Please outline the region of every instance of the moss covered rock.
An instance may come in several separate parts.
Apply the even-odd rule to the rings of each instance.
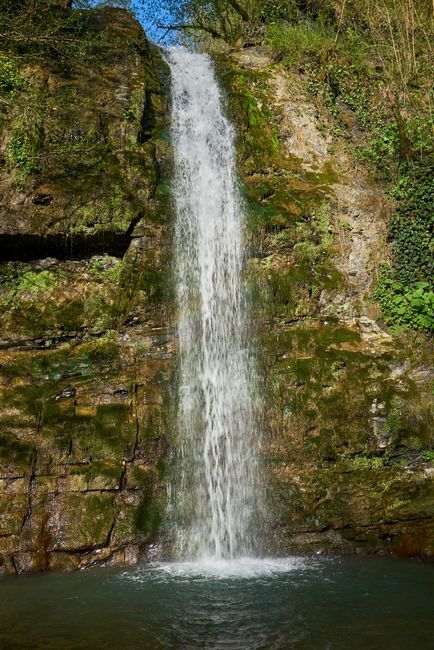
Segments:
[[[334,135],[332,118],[320,101],[315,104],[303,75],[289,72],[253,48],[219,59],[219,70],[228,95],[228,104],[239,131],[239,168],[245,182],[250,246],[248,281],[251,290],[255,331],[263,377],[264,476],[271,512],[264,531],[265,546],[280,552],[390,552],[405,555],[433,556],[433,448],[434,414],[430,343],[422,336],[388,331],[381,322],[373,294],[379,268],[386,258],[385,226],[392,209],[381,187],[371,179],[368,171],[356,163],[350,136]]]
[[[66,61],[40,55],[37,66],[25,64],[26,57],[14,64],[23,84],[16,88],[15,109],[1,113],[3,165],[1,170],[0,245],[2,250],[0,272],[0,572],[75,568],[114,563],[129,563],[143,557],[149,544],[154,541],[166,497],[161,470],[168,452],[167,422],[163,410],[171,374],[172,335],[167,325],[171,311],[171,284],[165,270],[170,264],[167,176],[170,154],[166,139],[166,69],[158,50],[148,42],[138,23],[123,11],[106,9],[89,13],[95,48],[83,47],[83,57]],[[33,142],[34,164],[24,164],[34,133],[26,107],[31,98],[34,102],[39,142]]]

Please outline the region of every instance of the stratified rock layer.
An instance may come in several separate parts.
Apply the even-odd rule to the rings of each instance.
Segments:
[[[302,76],[292,75],[253,48],[224,59],[219,64],[239,133],[239,164],[245,180],[251,242],[250,273],[256,317],[256,335],[264,377],[264,481],[273,513],[265,532],[266,546],[282,552],[391,552],[404,555],[432,556],[434,549],[432,346],[423,336],[393,334],[382,325],[372,294],[380,264],[387,261],[386,224],[393,207],[367,170],[355,165],[353,153],[363,137],[354,116],[344,115],[341,132],[348,126],[347,139],[332,135],[333,119],[319,99],[308,95]]]
[[[18,95],[11,109],[1,112],[0,238],[0,571],[7,572],[131,563],[157,552],[166,498],[166,462],[170,454],[174,353],[168,190],[170,152],[167,143],[167,71],[157,50],[146,41],[139,25],[123,12],[105,9],[91,19],[104,44],[91,61],[44,61],[24,68],[27,92],[43,110],[37,121],[39,132],[37,164],[26,169],[11,158],[11,138],[19,136],[26,98]],[[247,266],[254,313],[252,333],[256,340],[263,383],[263,482],[271,508],[264,536],[267,552],[382,552],[426,556],[433,555],[433,480],[432,351],[423,336],[393,334],[382,325],[372,293],[378,268],[387,257],[384,228],[393,207],[365,169],[354,164],[352,152],[364,139],[353,115],[343,107],[342,128],[348,128],[347,138],[332,135],[332,121],[325,108],[305,92],[303,81],[251,49],[219,60],[218,64],[231,112],[239,132],[239,166],[245,185],[251,255]]]
[[[26,174],[9,160],[1,171],[0,240],[1,251],[0,326],[0,571],[24,571],[46,569],[70,569],[110,563],[132,563],[143,557],[155,541],[164,506],[163,466],[167,451],[167,409],[163,409],[170,380],[173,343],[168,323],[170,311],[170,283],[165,280],[169,261],[166,196],[167,159],[165,89],[167,72],[157,49],[146,40],[139,24],[122,11],[106,10],[93,14],[92,25],[104,46],[91,60],[44,62],[25,70],[27,87],[31,86],[45,112],[40,127],[44,134],[36,168]],[[8,161],[9,144],[19,117],[20,97],[15,108],[3,117],[3,155]]]

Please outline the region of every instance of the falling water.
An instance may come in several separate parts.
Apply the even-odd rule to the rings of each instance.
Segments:
[[[236,179],[234,130],[224,113],[221,93],[209,57],[176,47],[166,53],[172,76],[172,133],[175,161],[173,189],[176,211],[177,298],[179,313],[180,372],[179,383],[178,425],[181,438],[180,456],[175,483],[176,538],[176,556],[182,559],[229,559],[252,555],[254,551],[253,533],[256,499],[257,458],[255,449],[254,398],[254,366],[248,344],[247,308],[242,281],[244,211]]]

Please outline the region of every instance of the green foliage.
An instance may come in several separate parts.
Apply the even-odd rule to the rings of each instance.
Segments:
[[[328,52],[333,46],[333,34],[328,26],[321,21],[316,22],[310,21],[306,21],[294,24],[272,24],[267,30],[267,44],[276,57],[282,60],[287,65],[304,65],[312,58],[315,60],[322,60],[326,58]]]
[[[385,429],[391,434],[396,434],[399,430],[401,425],[402,413],[402,401],[400,397],[396,395],[394,395],[391,400],[389,407],[385,424]]]
[[[19,170],[24,177],[38,170],[38,155],[41,147],[43,135],[41,118],[36,114],[26,121],[24,118],[16,121],[13,125],[11,129],[7,152],[9,164]]]
[[[428,282],[417,282],[411,286],[406,285],[398,281],[393,277],[393,272],[385,267],[381,272],[374,296],[379,303],[386,323],[391,326],[402,326],[425,331],[434,331],[434,294]]]
[[[66,61],[73,58],[80,58],[84,53],[89,54],[92,48],[97,55],[96,48],[104,44],[104,40],[95,28],[92,18],[102,5],[113,4],[83,0],[74,3],[74,12],[67,8],[68,0],[27,0],[21,3],[14,0],[1,0],[1,6],[0,37],[3,51],[27,58],[31,54],[34,63],[35,57],[49,60]]]
[[[24,297],[30,298],[39,294],[48,293],[53,289],[56,283],[56,278],[50,271],[46,270],[38,272],[30,270],[26,270],[17,276],[14,274],[10,276],[6,273],[3,276],[2,283],[10,287],[2,299],[2,304],[7,305],[12,302],[21,300]]]
[[[358,159],[362,162],[368,161],[374,163],[381,171],[382,177],[386,180],[391,180],[396,172],[399,153],[399,135],[396,123],[392,122],[388,122],[375,127],[372,132],[372,138],[367,146],[360,148],[357,153]]]
[[[340,113],[336,101],[343,102],[350,109],[354,112],[359,126],[367,128],[371,126],[373,116],[371,102],[372,102],[372,93],[370,88],[371,78],[370,69],[366,70],[365,75],[361,75],[362,69],[362,64],[358,62],[341,60],[341,50],[345,51],[345,44],[341,44],[338,51],[339,63],[333,62],[327,63],[326,70],[322,72],[326,75],[326,102],[331,113],[336,117]],[[378,119],[378,109],[374,115]]]
[[[432,233],[434,221],[432,210],[434,163],[431,151],[430,129],[422,126],[420,116],[411,116],[405,122],[405,128],[411,139],[414,159],[409,163],[400,161],[400,146],[398,129],[395,123],[387,124],[377,128],[373,139],[364,151],[368,159],[376,165],[380,177],[388,182],[390,194],[396,203],[396,209],[389,223],[389,238],[391,242],[393,269],[382,271],[375,295],[379,303],[386,323],[392,326],[405,326],[419,330],[430,332],[434,330],[434,287],[432,283],[434,276],[434,243]]]
[[[330,216],[330,207],[328,203],[324,203],[313,211],[312,215],[309,221],[298,222],[296,235],[297,243],[293,246],[297,261],[301,264],[305,264],[313,268],[325,260],[333,242],[333,236],[331,231]]]
[[[300,15],[300,11],[296,1],[294,0],[267,0],[261,2],[260,19],[263,22],[270,24],[278,23],[282,21],[288,21],[297,19]]]
[[[114,284],[118,284],[122,268],[122,262],[118,258],[107,255],[95,257],[93,256],[86,271],[95,277],[102,280],[109,280]]]
[[[32,294],[36,294],[49,291],[54,287],[56,281],[54,276],[50,271],[46,270],[38,272],[27,270],[21,275],[18,283],[16,286],[16,293],[19,294],[25,293]]]
[[[397,209],[391,220],[389,232],[392,242],[393,259],[397,277],[401,282],[408,283],[417,280],[434,280],[434,242],[432,234],[434,222],[434,217],[432,209],[434,168],[434,158],[430,161],[418,162],[404,169],[401,176],[392,189],[394,197],[397,202]]]
[[[432,283],[434,276],[434,243],[432,235],[434,220],[432,210],[434,159],[432,155],[432,132],[430,128],[430,120],[418,115],[410,115],[402,119],[402,125],[412,145],[413,157],[411,161],[402,161],[402,155],[399,128],[397,121],[385,122],[380,118],[372,131],[372,137],[368,146],[361,149],[359,159],[374,163],[377,176],[387,184],[389,192],[396,205],[396,209],[389,222],[389,238],[391,245],[393,268],[382,270],[374,297],[379,301],[385,322],[391,326],[402,326],[429,332],[434,331],[434,287]]]
[[[350,0],[337,15],[311,12],[311,19],[269,25],[267,32],[267,42],[275,57],[285,65],[295,67],[305,72],[307,89],[324,103],[336,119],[335,129],[346,136],[344,124],[364,131],[367,144],[356,150],[357,161],[371,164],[376,176],[384,183],[396,206],[396,210],[389,223],[389,240],[391,244],[392,266],[386,274],[381,275],[376,294],[386,322],[393,326],[409,327],[427,332],[433,329],[432,298],[433,285],[428,284],[434,276],[434,255],[432,201],[434,170],[432,100],[429,90],[431,49],[429,42],[432,29],[432,14],[427,7],[416,10],[403,0],[385,0],[381,7],[369,0]],[[316,244],[306,239],[295,248],[306,260],[314,260],[320,253]]]
[[[12,59],[1,53],[0,54],[0,93],[9,95],[13,97],[14,95],[25,87],[26,82],[24,77],[17,66]]]
[[[342,219],[340,223],[341,228],[346,231],[350,231],[353,229],[352,225],[347,221],[349,220]]]

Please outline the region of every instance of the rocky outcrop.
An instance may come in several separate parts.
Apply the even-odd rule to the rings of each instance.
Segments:
[[[0,572],[79,568],[110,563],[130,564],[145,556],[155,541],[164,507],[164,462],[168,452],[168,422],[170,411],[166,406],[172,366],[173,339],[170,327],[171,299],[166,273],[170,257],[166,181],[169,156],[165,136],[167,114],[165,102],[167,72],[158,50],[147,41],[139,25],[123,11],[105,10],[91,15],[99,47],[89,60],[45,61],[20,69],[25,81],[13,107],[3,116],[0,222],[1,269],[0,313]],[[18,132],[24,145],[33,127],[26,106],[28,92],[33,96],[40,135],[34,163],[27,165],[13,155]]]
[[[98,45],[88,60],[39,60],[38,64],[10,63],[18,83],[15,98],[1,114],[0,236],[0,572],[80,568],[98,565],[133,563],[156,552],[165,505],[167,460],[170,455],[174,350],[168,181],[170,171],[165,94],[167,71],[157,49],[148,43],[138,24],[122,11],[104,10],[91,15]],[[255,48],[220,57],[217,64],[239,134],[239,168],[244,181],[250,246],[247,280],[251,289],[255,336],[264,383],[263,472],[271,511],[264,535],[268,552],[382,552],[426,556],[433,554],[433,446],[431,348],[423,335],[390,332],[383,324],[372,294],[379,266],[386,256],[385,223],[394,207],[353,154],[364,135],[348,107],[338,106],[334,118],[319,98],[308,93],[302,76],[292,75]]]
[[[239,160],[246,187],[251,245],[249,280],[253,287],[257,342],[265,381],[264,448],[264,470],[268,497],[274,508],[265,532],[268,546],[283,552],[391,552],[404,555],[432,556],[434,550],[432,346],[422,335],[392,332],[383,325],[373,295],[379,265],[387,259],[385,224],[394,207],[366,168],[356,163],[355,150],[364,139],[353,114],[338,108],[335,119],[320,98],[309,93],[303,76],[292,74],[253,48],[220,59],[221,77],[227,88],[230,107],[239,130]]]
[[[0,153],[4,162],[0,175],[1,198],[0,205],[0,240],[12,244],[11,235],[23,235],[18,241],[27,249],[30,236],[48,239],[62,235],[66,252],[70,246],[73,255],[79,255],[77,243],[100,234],[100,252],[110,252],[110,239],[127,232],[145,211],[148,217],[158,208],[152,201],[160,179],[158,160],[161,156],[163,104],[160,85],[166,70],[157,49],[147,41],[139,24],[122,11],[106,9],[92,15],[87,30],[94,32],[94,45],[86,50],[84,57],[56,59],[49,53],[36,64],[31,58],[27,66],[16,67],[15,77],[20,76],[21,82],[14,95],[14,105],[2,116],[3,130],[0,142]],[[31,257],[31,250],[23,252],[24,259]],[[10,259],[17,259],[12,246]],[[21,63],[11,61],[10,66],[17,66]]]

